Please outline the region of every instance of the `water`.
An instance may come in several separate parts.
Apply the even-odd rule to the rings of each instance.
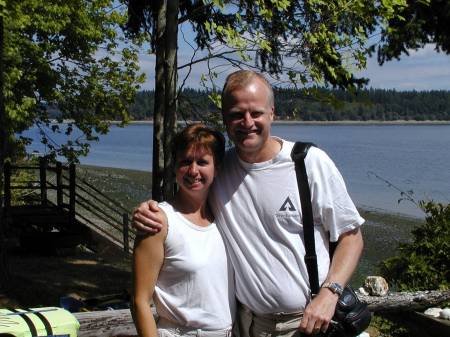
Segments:
[[[360,207],[398,213],[416,217],[423,217],[423,213],[410,202],[404,201],[397,203],[401,196],[400,192],[388,184],[390,183],[405,192],[413,191],[415,200],[428,199],[450,203],[450,125],[307,125],[273,125],[273,134],[292,141],[300,140],[313,142],[326,151],[335,162],[343,175],[350,193],[356,204]],[[80,159],[82,164],[150,171],[152,166],[152,126],[148,124],[135,124],[122,128],[113,125],[109,134],[100,137],[100,142],[92,144],[91,150],[88,156]],[[45,152],[45,147],[37,141],[28,147],[29,151]],[[39,141],[39,134],[36,127],[26,132],[27,136]],[[63,135],[52,137],[56,141],[62,141]]]

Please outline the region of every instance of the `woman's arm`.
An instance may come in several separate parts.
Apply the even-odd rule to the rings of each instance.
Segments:
[[[161,210],[164,216],[164,220],[163,229],[158,233],[144,237],[137,236],[134,251],[133,276],[133,317],[139,337],[158,337],[156,325],[150,306],[150,301],[153,296],[155,287],[164,258],[164,243],[167,233],[167,219],[163,211]]]

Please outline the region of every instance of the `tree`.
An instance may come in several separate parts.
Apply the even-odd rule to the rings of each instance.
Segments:
[[[142,31],[149,35],[151,51],[156,53],[153,167],[153,199],[158,200],[171,196],[173,182],[172,175],[170,142],[175,131],[176,103],[178,95],[172,89],[177,86],[176,74],[171,72],[205,61],[210,66],[212,59],[221,60],[235,67],[255,68],[268,73],[277,81],[303,86],[312,82],[343,88],[361,87],[367,80],[354,77],[353,71],[364,67],[369,50],[365,43],[375,30],[396,15],[397,8],[403,6],[405,0],[374,2],[361,0],[351,1],[330,1],[312,0],[300,1],[278,0],[239,1],[227,0],[204,0],[154,1],[128,0],[129,18],[127,27],[134,37]],[[177,67],[176,59],[177,32],[174,20],[176,16],[179,25],[190,23],[196,35],[192,43],[196,45],[191,62]],[[211,98],[220,104],[217,88],[213,85]],[[207,70],[212,81],[217,75],[216,66]],[[203,50],[203,55],[196,57],[197,50]],[[165,86],[168,82],[162,79],[170,80],[171,90]],[[166,174],[162,180],[162,171]]]
[[[10,0],[5,3],[2,13],[4,28],[3,50],[4,98],[5,119],[2,125],[8,144],[7,152],[2,151],[3,156],[11,156],[26,143],[27,139],[17,139],[16,135],[34,124],[40,128],[43,143],[47,145],[50,156],[62,155],[70,161],[75,161],[78,155],[86,154],[89,146],[86,142],[97,139],[96,133],[101,134],[108,132],[109,120],[116,119],[126,122],[128,118],[127,107],[133,101],[135,92],[144,78],[139,73],[137,47],[126,43],[119,33],[119,27],[127,21],[122,7],[116,5],[116,1],[106,0],[41,1],[37,0]],[[57,144],[52,141],[52,132],[64,132],[70,136],[76,127],[82,132],[81,136],[64,144]],[[52,124],[48,114],[51,108],[59,110],[58,121],[68,120],[67,128],[63,130],[58,124]]]
[[[450,55],[450,26],[448,23],[450,19],[450,2],[446,0],[408,0],[407,5],[400,10],[399,16],[393,17],[388,21],[388,25],[382,31],[382,36],[381,43],[378,49],[378,61],[381,64],[394,58],[398,59],[402,53],[409,55],[408,49],[412,49],[416,50],[423,47],[429,43],[435,43],[437,51],[442,51]]]
[[[34,124],[40,128],[42,142],[47,145],[49,157],[54,158],[58,155],[64,156],[70,161],[76,161],[78,156],[88,153],[89,146],[87,142],[97,139],[97,135],[108,132],[109,120],[115,119],[124,122],[128,120],[127,106],[134,101],[134,94],[145,78],[139,74],[138,61],[138,52],[135,46],[126,42],[120,35],[120,26],[126,22],[126,14],[123,7],[114,0],[73,0],[69,1],[11,0],[0,0],[0,98],[0,169],[2,173],[5,160],[19,158],[24,152],[24,147],[29,140],[16,136]],[[52,134],[64,132],[68,137],[76,128],[82,133],[74,140],[69,140],[64,144],[58,144],[52,141]],[[65,130],[50,120],[49,109],[58,109],[57,123],[68,119]],[[0,195],[3,194],[3,174],[0,175]],[[4,226],[0,222],[0,240]]]

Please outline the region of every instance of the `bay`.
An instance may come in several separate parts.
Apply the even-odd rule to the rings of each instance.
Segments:
[[[401,192],[411,192],[415,200],[432,200],[446,203],[450,203],[450,125],[403,124],[399,125],[371,124],[294,124],[274,124],[272,130],[274,135],[293,141],[300,140],[313,142],[326,151],[334,161],[344,177],[350,194],[357,205],[364,209],[396,213],[416,217],[425,216],[414,204],[408,201],[397,202],[402,198]],[[123,128],[113,125],[108,135],[101,135],[99,142],[92,143],[89,155],[80,159],[80,163],[89,165],[151,171],[152,159],[152,143],[153,129],[151,124],[132,124]],[[32,128],[23,134],[34,141],[27,148],[29,152],[46,153],[46,147],[39,143],[39,128]],[[57,143],[65,139],[65,135],[54,135],[53,140]],[[72,137],[80,136],[76,134]]]

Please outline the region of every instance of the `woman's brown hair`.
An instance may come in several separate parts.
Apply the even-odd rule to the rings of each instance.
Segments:
[[[193,148],[205,149],[213,155],[215,167],[219,167],[222,164],[225,152],[225,139],[222,133],[207,126],[201,123],[196,123],[187,126],[175,136],[173,144],[173,152],[176,158],[179,154],[185,153]]]

